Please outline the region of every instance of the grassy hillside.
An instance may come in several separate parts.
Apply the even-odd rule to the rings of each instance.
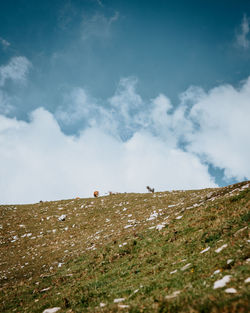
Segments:
[[[0,205],[0,312],[42,312],[46,309],[58,307],[58,312],[229,312],[249,312],[250,276],[249,230],[250,182],[244,182],[223,188],[185,191],[160,192],[153,194],[120,194],[92,199],[80,199],[46,202],[30,205]]]

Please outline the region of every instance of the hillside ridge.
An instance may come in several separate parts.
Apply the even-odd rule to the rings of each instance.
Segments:
[[[0,264],[0,312],[40,312],[50,307],[60,307],[60,312],[115,312],[119,310],[131,312],[228,312],[247,312],[247,300],[249,296],[249,228],[250,181],[247,181],[225,187],[186,191],[178,190],[143,194],[123,193],[95,198],[61,200],[24,205],[0,205],[0,229],[1,233]]]

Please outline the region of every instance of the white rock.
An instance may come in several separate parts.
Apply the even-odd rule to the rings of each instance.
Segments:
[[[178,220],[182,218],[184,216],[177,216],[176,219]]]
[[[220,273],[222,271],[219,269],[217,270],[215,270],[213,274],[214,275]]]
[[[42,312],[45,313],[54,313],[62,309],[59,307],[55,307],[53,308],[46,309]]]
[[[114,299],[114,303],[118,303],[124,301],[126,299],[124,298],[116,298],[118,299]]]
[[[105,307],[107,305],[104,303],[100,303],[100,307]]]
[[[233,259],[228,259],[227,262],[227,264],[229,264],[233,262]]]
[[[189,263],[187,264],[180,269],[183,271],[184,271],[190,267],[191,265],[191,263]]]
[[[228,246],[229,245],[225,244],[223,245],[219,248],[214,251],[217,253],[219,253],[220,252]]]
[[[206,252],[211,248],[209,247],[206,248],[199,253],[202,254]]]
[[[165,296],[165,299],[171,299],[177,297],[177,295],[181,293],[181,291],[176,291],[174,292],[170,295]]]
[[[40,291],[40,292],[44,292],[50,290],[51,288],[52,287],[48,287],[46,288],[45,288],[41,290]]]
[[[64,221],[66,219],[66,215],[64,214],[63,214],[57,219],[60,221]]]
[[[244,282],[246,283],[250,283],[250,277],[247,278],[247,280],[246,278]]]
[[[129,308],[130,306],[129,305],[119,304],[118,303],[118,307],[121,308]]]
[[[230,281],[231,277],[231,275],[227,275],[225,276],[220,280],[219,280],[214,283],[213,289],[222,288]]]
[[[236,289],[232,288],[228,288],[224,290],[226,291],[224,292],[229,293],[237,293]]]
[[[124,229],[129,228],[134,226],[132,225],[128,225],[124,226]]]
[[[248,226],[244,226],[246,227],[242,228],[235,232],[234,236],[238,236],[240,234],[245,230],[249,227]]]
[[[161,230],[165,227],[165,224],[160,224],[156,226],[156,229],[160,231]]]

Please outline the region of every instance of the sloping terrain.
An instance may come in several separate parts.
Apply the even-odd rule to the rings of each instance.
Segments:
[[[151,194],[119,194],[91,199],[79,199],[40,203],[29,205],[0,205],[0,312],[42,312],[46,309],[57,307],[59,312],[249,312],[250,276],[249,230],[250,182],[244,182],[222,188],[185,191],[162,192]]]

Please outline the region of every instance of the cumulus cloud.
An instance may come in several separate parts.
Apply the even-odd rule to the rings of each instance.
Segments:
[[[237,33],[236,38],[237,42],[239,46],[244,48],[245,49],[249,48],[250,44],[249,33],[250,29],[249,24],[250,26],[250,18],[246,17],[248,16],[244,14],[241,24],[240,29],[241,30]]]
[[[27,74],[31,66],[31,64],[29,60],[25,57],[21,56],[17,57],[13,57],[7,65],[4,65],[0,66],[0,87],[2,87],[8,79],[9,80],[19,83],[25,83],[26,81]]]
[[[98,189],[102,193],[110,190],[124,192],[145,192],[145,185],[151,185],[158,190],[199,188],[216,186],[208,170],[209,164],[224,170],[226,179],[234,178],[241,180],[250,177],[248,161],[250,157],[249,133],[250,127],[248,120],[250,113],[250,77],[237,88],[230,85],[221,85],[208,91],[192,86],[180,95],[180,104],[174,107],[167,95],[161,94],[147,102],[136,91],[137,80],[132,77],[121,79],[113,96],[103,101],[93,99],[83,88],[74,88],[64,99],[63,103],[53,115],[41,107],[31,113],[29,123],[0,115],[0,177],[6,177],[0,181],[1,203],[14,202],[19,203],[67,198],[78,196],[86,197],[91,196],[94,189]],[[77,137],[64,134],[58,123],[67,125],[77,123],[81,124]]]
[[[65,95],[64,98],[63,104],[58,107],[55,113],[56,118],[63,123],[67,125],[74,124],[86,118],[87,118],[91,117],[96,109],[96,105],[92,99],[87,95],[86,91],[82,88],[74,88],[70,93]]]
[[[163,141],[144,131],[137,132],[126,143],[96,127],[90,127],[85,130],[77,137],[64,135],[53,115],[41,108],[32,112],[29,122],[19,121],[15,119],[0,116],[0,176],[6,179],[0,180],[1,198],[1,203],[16,202],[21,203],[45,200],[68,198],[79,196],[91,196],[94,189],[98,189],[102,192],[110,190],[125,192],[133,191],[144,192],[146,184],[153,184],[157,190],[206,187],[215,185],[208,172],[207,167],[200,162],[199,158],[190,153],[168,147]]]
[[[162,93],[147,104],[136,91],[137,80],[132,77],[121,79],[114,95],[108,101],[106,106],[94,105],[91,110],[82,110],[85,119],[90,118],[93,126],[97,125],[107,131],[109,127],[109,133],[125,141],[133,137],[137,132],[144,131],[152,134],[156,138],[160,138],[169,147],[176,149],[181,146],[183,150],[198,156],[202,162],[208,163],[225,171],[225,179],[235,179],[239,180],[250,178],[250,174],[247,160],[250,158],[250,149],[247,143],[250,130],[248,119],[250,111],[250,78],[243,82],[238,89],[230,85],[221,85],[206,92],[200,87],[192,86],[180,95],[180,104],[174,108],[170,100]]]
[[[250,76],[242,85],[238,90],[230,85],[224,85],[214,88],[205,94],[204,90],[201,97],[194,93],[193,98],[194,102],[190,111],[186,119],[192,122],[193,126],[192,131],[186,134],[186,139],[188,143],[188,151],[192,152],[207,160],[211,164],[225,170],[226,178],[235,178],[239,180],[250,178],[250,168],[249,166],[250,152],[249,138],[250,130],[249,118],[250,114]]]

